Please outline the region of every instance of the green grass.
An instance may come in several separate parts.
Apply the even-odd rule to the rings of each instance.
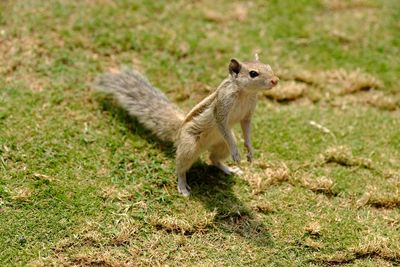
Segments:
[[[395,0],[367,1],[253,1],[246,3],[227,1],[110,1],[17,0],[0,2],[0,266],[81,265],[119,266],[123,265],[274,266],[321,266],[339,264],[353,266],[391,266],[400,264],[400,116],[400,61],[400,3]],[[205,157],[189,171],[189,182],[194,192],[190,198],[183,198],[177,193],[174,172],[174,152],[172,147],[157,140],[133,118],[120,109],[110,97],[94,92],[91,87],[92,80],[101,73],[124,65],[133,66],[147,75],[151,81],[186,111],[216,87],[227,74],[229,58],[251,59],[255,51],[276,70],[282,81],[277,91],[292,90],[290,84],[304,88],[304,94],[283,102],[270,97],[261,97],[253,123],[253,140],[256,161],[251,165],[243,162],[244,177],[226,176],[208,165]],[[327,134],[309,124],[314,121],[329,129]]]

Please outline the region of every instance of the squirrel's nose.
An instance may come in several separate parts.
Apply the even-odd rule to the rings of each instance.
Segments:
[[[271,79],[271,83],[274,85],[277,85],[279,80],[279,78],[275,76],[275,77]]]

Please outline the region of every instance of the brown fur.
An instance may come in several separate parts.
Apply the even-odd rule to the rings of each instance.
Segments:
[[[101,77],[97,83],[98,88],[113,93],[122,106],[159,137],[163,140],[173,141],[176,147],[176,171],[178,179],[178,190],[185,196],[190,196],[190,189],[186,180],[186,173],[204,150],[209,150],[211,163],[228,174],[241,172],[239,168],[230,168],[221,163],[231,154],[235,162],[240,163],[240,155],[238,151],[234,135],[231,129],[235,124],[240,123],[242,129],[246,147],[248,152],[247,159],[251,162],[253,150],[250,139],[250,123],[257,101],[257,95],[264,90],[270,89],[276,85],[279,79],[274,75],[270,66],[262,63],[256,57],[256,61],[242,62],[232,59],[229,65],[229,75],[214,92],[198,104],[185,116],[180,109],[170,102],[163,93],[151,86],[145,77],[135,71],[127,71],[117,74],[107,74]],[[258,72],[256,77],[251,77],[250,71]]]

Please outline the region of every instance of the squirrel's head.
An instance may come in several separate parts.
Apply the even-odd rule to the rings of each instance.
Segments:
[[[229,72],[231,77],[236,83],[239,87],[245,90],[268,90],[272,88],[278,84],[279,78],[273,73],[272,69],[269,65],[262,63],[258,60],[258,56],[256,54],[256,60],[247,62],[241,62],[236,59],[231,59],[229,66]]]

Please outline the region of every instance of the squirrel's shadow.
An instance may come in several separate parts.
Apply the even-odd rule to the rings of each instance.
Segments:
[[[233,188],[236,179],[241,179],[231,175],[227,175],[215,167],[208,165],[203,162],[199,161],[192,166],[187,174],[188,182],[192,189],[192,193],[190,197],[201,202],[207,210],[217,213],[214,220],[215,225],[224,231],[230,234],[237,234],[249,240],[259,246],[268,246],[272,245],[272,236],[268,229],[261,220],[257,219],[253,211],[240,200],[234,193]],[[126,111],[120,107],[110,98],[101,98],[99,101],[102,109],[108,111],[120,121],[126,125],[128,129],[138,135],[146,141],[159,147],[167,157],[174,158],[175,151],[172,143],[161,141],[142,125]]]
[[[204,163],[200,162],[194,165],[188,172],[188,181],[192,189],[191,197],[202,202],[205,208],[210,211],[216,211],[214,223],[224,231],[231,234],[235,233],[249,240],[259,246],[268,246],[272,245],[272,236],[264,222],[257,218],[252,210],[239,199],[233,190],[234,185],[240,177],[225,174],[214,166],[210,166]]]
[[[98,101],[102,110],[109,112],[110,114],[127,127],[129,131],[133,132],[141,138],[147,141],[147,142],[160,148],[165,155],[170,158],[175,158],[175,152],[173,144],[169,142],[162,141],[152,134],[152,132],[147,129],[135,118],[129,115],[127,111],[119,106],[111,96],[106,97],[98,98]]]

